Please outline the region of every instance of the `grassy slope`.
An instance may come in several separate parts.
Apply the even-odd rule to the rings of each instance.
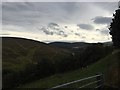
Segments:
[[[75,80],[79,79],[93,75],[97,74],[98,73],[103,73],[105,77],[105,84],[111,85],[115,86],[113,85],[117,85],[118,81],[118,72],[117,74],[118,70],[118,56],[120,56],[120,51],[116,52],[115,50],[115,52],[109,55],[104,58],[93,64],[88,66],[88,67],[81,69],[79,69],[75,71],[69,72],[62,74],[57,74],[47,78],[38,80],[33,82],[27,83],[29,84],[22,85],[18,88],[48,88],[61,84]],[[111,78],[112,76],[112,80]]]
[[[25,69],[26,67],[26,65],[35,64],[40,60],[43,58],[41,58],[38,60],[34,60],[33,57],[37,55],[36,54],[42,57],[46,57],[49,60],[53,60],[54,63],[54,59],[59,58],[57,57],[61,58],[62,57],[70,54],[69,51],[62,49],[58,49],[60,48],[50,46],[44,43],[32,40],[20,38],[7,37],[3,37],[5,38],[2,38],[2,65],[3,69],[10,70],[17,72],[18,72]]]

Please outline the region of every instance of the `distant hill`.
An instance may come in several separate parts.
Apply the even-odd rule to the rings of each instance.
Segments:
[[[86,47],[92,45],[90,43],[80,42],[71,43],[65,42],[51,42],[53,43],[49,43],[49,45],[54,46],[61,48],[72,50],[76,50],[86,48]]]
[[[103,44],[106,46],[112,46],[113,44],[113,42],[104,42]]]
[[[68,43],[70,42],[51,42],[53,43],[49,43],[49,45],[58,47],[71,50],[78,50],[86,48],[89,46],[98,45],[108,46],[112,46],[112,42],[96,43],[92,43],[80,42]]]
[[[93,43],[79,42],[70,43],[68,42],[53,42],[48,44],[51,46],[53,46],[65,49],[76,52],[76,51],[79,52],[77,51],[82,51],[89,47],[94,46],[110,46],[113,44],[111,42],[99,43]]]

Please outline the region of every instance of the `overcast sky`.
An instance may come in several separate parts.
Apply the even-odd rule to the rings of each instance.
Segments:
[[[102,42],[111,41],[111,35],[110,37],[108,28],[112,18],[113,14],[117,8],[118,6],[117,2],[3,2],[2,5],[2,36],[6,36],[23,37],[41,41],[43,42],[60,41],[65,41],[74,42],[78,41],[93,42]]]

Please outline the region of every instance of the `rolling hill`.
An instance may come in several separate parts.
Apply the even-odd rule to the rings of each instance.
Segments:
[[[92,43],[80,42],[75,42],[71,43],[67,42],[53,42],[49,43],[50,46],[54,46],[60,48],[66,49],[69,50],[73,52],[77,52],[82,51],[89,47],[94,46],[112,46],[112,42],[96,43]]]
[[[9,37],[5,37],[3,38],[2,39],[2,60],[3,78],[3,88],[4,86],[4,85],[9,87],[10,84],[8,83],[16,82],[18,80],[19,83],[23,83],[22,81],[23,79],[26,81],[28,80],[29,82],[29,78],[34,77],[36,75],[38,77],[42,77],[46,76],[47,73],[53,74],[54,72],[52,65],[58,61],[58,63],[61,59],[66,58],[68,58],[71,53],[69,51],[55,47],[50,46],[47,44],[40,42],[32,40],[21,38]],[[44,70],[45,71],[43,71],[39,69],[40,67]],[[29,76],[26,75],[29,74]],[[37,73],[40,72],[42,73]],[[20,79],[18,79],[19,77]],[[20,78],[24,78],[22,79]],[[19,75],[20,74],[22,75]],[[16,84],[17,86],[17,83]],[[11,86],[12,88],[12,85]]]
[[[60,47],[55,44],[48,44],[32,40],[23,38],[7,37],[2,37],[2,73],[3,77],[2,78],[3,84],[3,88],[11,88],[19,86],[19,85],[45,78],[55,74],[65,73],[69,71],[69,72],[75,70],[79,68],[83,68],[93,64],[110,53],[112,52],[113,48],[110,46],[105,46],[99,43],[93,44],[78,42],[73,44],[67,43],[67,46],[62,43],[62,45],[60,46],[64,46],[64,48],[62,47]],[[79,47],[81,48],[70,49],[74,47]]]
[[[63,57],[64,57],[70,54],[70,52],[66,50],[55,47],[50,46],[44,43],[32,40],[20,38],[15,38],[6,37],[2,38],[2,52],[3,50],[2,54],[3,64],[3,70],[5,66],[5,68],[9,67],[10,64],[11,66],[11,68],[15,66],[12,64],[18,65],[17,64],[19,65],[17,67],[16,65],[15,68],[19,68],[21,67],[20,65],[23,64],[32,63],[37,64],[40,60],[45,59],[53,60],[54,63],[54,59],[55,59],[62,56]],[[6,64],[9,63],[9,65]],[[18,69],[17,70],[18,72]]]

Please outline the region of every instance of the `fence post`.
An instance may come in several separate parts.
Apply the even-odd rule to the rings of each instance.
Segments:
[[[101,78],[101,88],[103,88],[104,80],[104,75],[102,73]]]
[[[98,90],[102,90],[103,84],[103,75],[101,74],[102,75],[98,74],[96,75],[100,75],[96,77],[97,81],[98,81],[97,84]]]

